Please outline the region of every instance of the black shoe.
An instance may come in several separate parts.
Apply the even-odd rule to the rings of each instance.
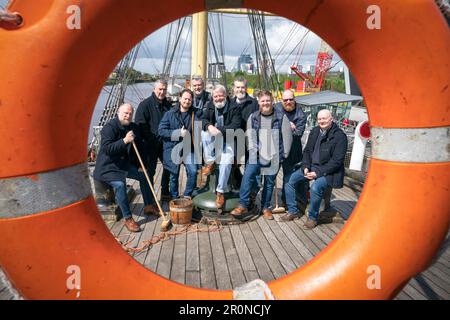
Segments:
[[[284,215],[280,217],[280,220],[284,222],[291,221],[295,219],[298,219],[299,217],[299,215],[297,214],[288,213],[284,214]]]
[[[172,200],[172,195],[171,197],[170,193],[161,193],[161,196],[160,201],[163,202],[168,202]]]

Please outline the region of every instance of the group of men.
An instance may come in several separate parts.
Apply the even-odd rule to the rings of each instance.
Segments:
[[[233,96],[229,97],[224,86],[216,85],[210,95],[205,89],[205,83],[201,77],[194,76],[191,83],[193,90],[185,89],[181,91],[178,103],[174,106],[167,100],[167,82],[163,80],[156,81],[152,95],[140,103],[136,111],[135,123],[132,122],[134,108],[129,104],[120,105],[117,117],[106,124],[101,131],[101,145],[93,177],[109,185],[114,189],[116,200],[121,209],[127,229],[136,233],[141,230],[132,217],[127,198],[125,179],[130,178],[139,180],[144,203],[144,213],[158,215],[156,202],[130,144],[135,143],[144,160],[152,185],[158,159],[162,162],[164,168],[161,179],[161,200],[165,201],[179,197],[179,180],[180,164],[184,165],[187,178],[182,197],[191,197],[196,187],[198,171],[205,177],[211,174],[218,168],[216,195],[216,205],[218,209],[223,208],[233,165],[243,164],[244,169],[239,196],[239,206],[230,212],[236,219],[253,209],[257,193],[261,190],[261,212],[264,218],[273,219],[271,208],[272,193],[279,169],[283,169],[282,200],[289,210],[279,219],[289,221],[301,216],[297,203],[297,190],[305,190],[300,193],[302,201],[306,203],[306,188],[301,187],[311,182],[309,216],[304,225],[307,230],[317,226],[319,207],[325,189],[342,187],[344,174],[344,160],[347,148],[347,137],[334,122],[330,110],[324,109],[318,113],[318,126],[312,129],[303,152],[301,139],[305,130],[306,116],[299,104],[295,102],[293,91],[287,90],[282,93],[282,101],[274,105],[272,93],[265,90],[260,91],[255,99],[247,93],[246,79],[236,78],[233,83]],[[242,155],[238,150],[244,150]]]

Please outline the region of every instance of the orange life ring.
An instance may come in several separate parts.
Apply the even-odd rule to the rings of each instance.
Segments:
[[[280,2],[267,0],[193,1],[175,0],[157,3],[144,0],[131,0],[126,3],[107,0],[45,0],[37,1],[13,0],[9,9],[20,13],[24,20],[20,28],[0,29],[0,108],[2,149],[0,160],[1,191],[19,195],[25,203],[15,202],[13,198],[0,199],[0,263],[11,282],[25,298],[77,298],[77,292],[66,288],[68,266],[77,265],[81,271],[80,298],[151,299],[229,299],[233,292],[191,288],[168,280],[147,270],[124,252],[108,230],[97,212],[95,202],[86,187],[83,165],[86,161],[86,145],[91,112],[104,81],[119,59],[145,36],[173,20],[192,13],[229,4],[268,11],[295,21],[311,29],[331,45],[353,71],[367,102],[374,140],[374,154],[363,192],[351,218],[336,239],[306,266],[270,283],[269,287],[276,299],[391,299],[410,278],[427,267],[449,228],[450,216],[449,104],[450,46],[449,30],[434,1],[376,1],[381,12],[381,29],[368,29],[369,15],[366,2],[349,0]],[[78,193],[69,188],[70,196],[42,201],[43,207],[36,208],[36,201],[25,194],[43,184],[54,192],[65,188],[66,174],[73,178],[82,177],[73,184],[83,190]],[[72,4],[81,9],[81,29],[68,29],[67,24]],[[381,273],[381,287],[373,288],[367,285],[371,266],[378,266]],[[424,151],[420,149],[436,134],[441,138]],[[424,70],[433,70],[433,74],[423,81]],[[49,194],[41,191],[42,198]]]

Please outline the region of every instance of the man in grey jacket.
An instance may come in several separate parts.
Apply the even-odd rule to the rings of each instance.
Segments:
[[[249,158],[246,165],[240,191],[240,205],[232,211],[231,214],[238,217],[248,212],[250,201],[250,194],[256,184],[256,177],[261,173],[264,177],[261,204],[263,217],[267,219],[273,219],[272,213],[270,206],[275,179],[279,169],[280,165],[288,155],[292,144],[292,134],[288,118],[281,112],[274,109],[272,95],[270,91],[262,90],[258,95],[259,110],[253,113],[248,119],[247,128]]]

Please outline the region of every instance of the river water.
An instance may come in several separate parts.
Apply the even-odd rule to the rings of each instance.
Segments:
[[[153,90],[154,84],[153,82],[149,83],[139,83],[128,86],[126,91],[124,100],[132,105],[136,110],[140,102],[151,95]],[[113,86],[105,86],[98,97],[91,120],[89,129],[88,144],[91,142],[93,135],[93,126],[97,126],[102,114],[104,109],[110,92]],[[184,80],[177,80],[177,83],[184,82]],[[170,93],[170,87],[169,90]],[[177,88],[174,89],[177,90]]]

